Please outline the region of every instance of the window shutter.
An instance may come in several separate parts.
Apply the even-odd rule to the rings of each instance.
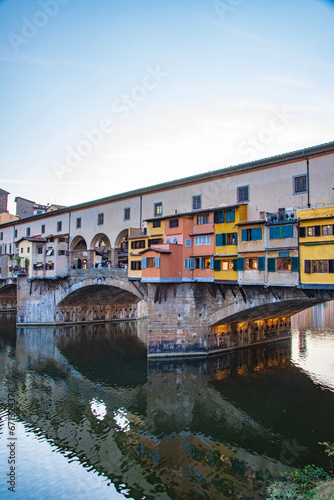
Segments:
[[[329,271],[329,273],[334,273],[334,259],[329,259],[328,263],[329,263],[328,267]]]
[[[247,229],[242,229],[242,241],[247,241]]]
[[[258,258],[258,270],[260,271],[264,271],[265,269],[265,257],[261,256],[259,257]]]
[[[235,212],[234,210],[230,210],[226,212],[226,223],[233,222],[235,221]]]
[[[170,238],[166,238],[166,243],[171,243],[171,239]]]
[[[276,270],[276,259],[274,258],[268,258],[267,263],[268,272],[275,272]]]
[[[189,259],[185,258],[184,261],[184,269],[189,269]]]
[[[269,239],[275,239],[275,227],[270,227],[269,230]]]
[[[308,274],[311,273],[311,260],[305,260],[304,263],[304,272]]]
[[[238,234],[236,231],[234,234],[234,241],[235,243],[233,244],[237,245],[238,243]]]
[[[226,244],[226,233],[222,233],[222,246],[225,246]]]
[[[237,263],[237,259],[233,259],[233,271],[237,271],[238,270]]]
[[[142,269],[143,269],[147,268],[147,258],[142,258]]]
[[[292,238],[294,235],[293,225],[289,225],[285,226],[286,228],[286,237],[288,238]]]
[[[196,258],[190,258],[189,261],[189,269],[195,269],[196,264],[195,259]]]
[[[210,259],[210,269],[214,269],[214,259],[212,256]]]
[[[320,236],[321,234],[321,227],[320,225],[316,225],[314,228],[315,232],[315,236]]]
[[[185,239],[185,247],[189,248],[190,246],[191,248],[191,239]]]
[[[292,257],[291,260],[291,271],[294,272],[298,272],[299,270],[299,258],[297,257]]]
[[[222,234],[216,234],[216,246],[223,246],[223,241]]]
[[[200,269],[204,269],[204,260],[205,259],[201,258],[199,260],[199,267]]]
[[[155,268],[159,268],[160,266],[160,257],[156,257],[155,260]]]
[[[178,238],[176,235],[173,239],[173,244],[177,244],[178,242]]]
[[[237,270],[240,271],[244,271],[245,269],[245,259],[243,258],[238,257],[236,260],[237,260]]]
[[[251,239],[254,240],[262,240],[262,228],[252,228],[251,231]]]
[[[219,223],[223,223],[224,221],[224,211],[220,210],[222,211],[218,211],[214,213],[214,223],[218,224]]]
[[[214,270],[217,271],[221,271],[221,260],[217,259],[215,259],[214,262]]]
[[[306,227],[302,226],[300,227],[299,228],[299,237],[303,238],[306,237]]]

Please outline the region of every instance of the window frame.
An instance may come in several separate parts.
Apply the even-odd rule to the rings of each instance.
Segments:
[[[237,203],[248,203],[250,200],[250,186],[249,184],[247,185],[237,186]],[[244,192],[245,189],[247,189],[247,199],[242,196],[241,198],[240,193]],[[242,198],[244,199],[241,199]]]
[[[104,225],[104,212],[99,212],[97,215],[97,225]]]
[[[308,192],[308,178],[307,173],[303,173],[305,174],[300,174],[293,176],[293,195],[307,194]],[[297,182],[305,177],[305,189],[296,189],[297,185]]]
[[[123,216],[123,220],[126,221],[130,221],[131,219],[131,207],[128,207],[124,208]]]
[[[154,212],[154,217],[158,217],[163,215],[163,202],[161,201],[154,203],[153,214]],[[160,211],[159,209],[160,207]]]
[[[193,195],[192,198],[192,210],[201,210],[202,208],[202,195],[200,194],[198,195]]]

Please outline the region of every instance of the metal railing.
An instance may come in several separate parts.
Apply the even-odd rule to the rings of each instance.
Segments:
[[[296,210],[286,210],[284,211],[280,211],[271,213],[267,212],[266,215],[266,220],[267,224],[276,224],[289,223],[293,223],[297,221],[297,219]]]

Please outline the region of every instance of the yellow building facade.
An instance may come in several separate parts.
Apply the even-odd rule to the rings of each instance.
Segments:
[[[226,282],[238,282],[238,272],[236,264],[236,260],[238,256],[238,224],[247,221],[247,205],[237,205],[214,210],[215,236],[215,246],[214,275],[215,281],[223,283]]]
[[[313,287],[316,285],[320,287],[334,287],[334,206],[330,206],[301,210],[297,210],[297,214],[299,221],[299,246],[300,268],[300,280],[301,286],[308,287]]]

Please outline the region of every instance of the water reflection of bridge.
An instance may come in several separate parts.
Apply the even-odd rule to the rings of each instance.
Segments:
[[[326,399],[307,379],[289,364],[290,351],[289,344],[254,348],[209,359],[149,361],[147,366],[145,346],[140,342],[134,323],[127,325],[95,325],[56,329],[52,327],[19,329],[16,337],[14,331],[4,339],[1,354],[1,401],[6,399],[5,377],[10,377],[15,364],[18,373],[17,394],[19,417],[37,432],[37,428],[64,450],[72,450],[82,463],[89,464],[109,476],[116,485],[123,484],[148,498],[183,498],[186,494],[200,495],[205,482],[209,498],[215,498],[216,486],[211,480],[215,475],[226,496],[237,474],[241,491],[250,487],[251,482],[281,471],[294,461],[307,459],[310,451],[294,437],[299,434],[284,415],[281,403],[283,393],[294,394],[294,399],[285,401],[284,409],[289,418],[296,411],[300,418],[309,408],[307,404],[310,394],[316,401],[317,410],[314,415],[314,422],[318,422],[318,413]],[[294,387],[287,387],[286,370],[294,372]],[[334,417],[334,406],[327,405],[327,417],[331,422]],[[324,440],[325,436],[317,429],[317,439]],[[273,394],[273,378],[279,381]],[[156,482],[164,485],[160,491],[156,488]],[[302,443],[308,443],[308,437],[303,435]],[[265,393],[266,407],[262,406]]]

